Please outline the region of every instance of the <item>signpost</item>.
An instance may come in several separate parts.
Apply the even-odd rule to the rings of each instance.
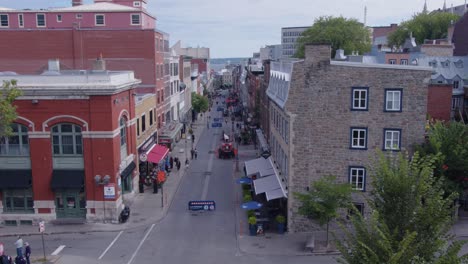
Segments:
[[[188,209],[192,211],[213,211],[216,209],[216,205],[215,201],[189,201],[188,204]]]
[[[39,232],[41,233],[42,241],[43,252],[44,260],[46,260],[45,247],[44,237],[45,227],[45,223],[44,221],[40,221],[39,224]]]

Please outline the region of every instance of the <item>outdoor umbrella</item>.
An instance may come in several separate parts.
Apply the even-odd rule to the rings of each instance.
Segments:
[[[236,180],[236,182],[240,184],[251,184],[252,182],[252,180],[251,179],[246,177],[243,177]]]
[[[249,202],[243,203],[241,206],[242,209],[251,210],[258,209],[262,207],[262,204],[255,201],[251,201]]]

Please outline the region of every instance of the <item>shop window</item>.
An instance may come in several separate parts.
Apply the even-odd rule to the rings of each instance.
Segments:
[[[32,191],[31,187],[28,189],[22,189],[6,190],[3,192],[3,196],[4,212],[25,213],[34,213]]]

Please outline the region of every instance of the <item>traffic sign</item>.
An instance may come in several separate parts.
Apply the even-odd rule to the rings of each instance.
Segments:
[[[218,122],[218,123],[213,122],[212,125],[212,127],[222,127],[222,123]]]
[[[213,118],[213,122],[217,122],[221,121],[221,118]]]
[[[192,211],[201,211],[199,210],[206,211],[213,211],[216,209],[216,205],[215,201],[189,201],[188,205],[188,209]]]

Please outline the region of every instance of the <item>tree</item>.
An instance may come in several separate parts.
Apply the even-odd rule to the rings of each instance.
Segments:
[[[327,246],[328,248],[329,226],[330,221],[338,216],[338,209],[343,208],[347,208],[350,203],[352,190],[350,185],[347,183],[336,183],[336,176],[327,176],[315,181],[312,185],[312,189],[307,193],[294,193],[300,202],[299,213],[307,218],[317,220],[320,226],[326,225],[327,234],[326,239]]]
[[[466,256],[458,257],[463,241],[454,242],[453,237],[449,232],[452,225],[453,203],[454,194],[445,195],[442,182],[434,176],[432,172],[441,155],[432,155],[421,157],[418,153],[414,154],[410,161],[402,154],[392,157],[385,157],[381,152],[372,172],[372,192],[368,203],[372,211],[371,217],[368,221],[358,214],[351,216],[354,233],[346,229],[346,237],[344,241],[338,241],[337,245],[342,255],[341,263],[399,263],[403,264],[422,263],[464,263],[468,260]]]
[[[434,172],[434,176],[447,180],[445,186],[446,192],[456,192],[461,193],[464,189],[468,188],[468,126],[462,123],[456,122],[445,123],[438,121],[429,125],[427,133],[427,139],[425,143],[417,147],[417,150],[423,155],[434,155],[441,152],[441,158],[436,165]]]
[[[355,50],[361,54],[370,50],[371,46],[371,39],[369,30],[361,23],[355,19],[349,19],[342,17],[322,16],[315,20],[313,26],[303,32],[301,37],[298,40],[298,47],[296,51],[295,57],[304,58],[304,45],[307,43],[330,43],[332,50],[332,57],[334,57],[337,49],[344,49],[345,54],[349,54]]]
[[[209,103],[207,98],[194,92],[192,92],[192,106],[194,110],[198,113],[207,111],[209,107]]]
[[[460,16],[445,12],[440,12],[424,13],[424,12],[413,16],[413,18],[400,24],[397,30],[392,33],[388,36],[388,42],[390,46],[400,47],[411,34],[415,37],[417,44],[423,44],[425,39],[440,39],[447,38],[448,29],[450,25],[458,20]]]
[[[17,97],[22,95],[22,91],[17,88],[15,79],[10,81],[4,81],[2,87],[0,98],[0,136],[7,136],[11,135],[12,131],[11,125],[13,121],[17,118],[16,107],[12,104]]]

